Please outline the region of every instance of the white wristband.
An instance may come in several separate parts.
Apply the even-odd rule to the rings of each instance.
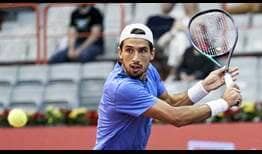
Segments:
[[[206,96],[208,93],[204,88],[202,84],[201,85],[201,81],[198,82],[192,87],[188,90],[188,95],[190,99],[193,103],[196,103]]]
[[[222,112],[224,112],[228,110],[229,106],[227,102],[223,99],[220,99],[216,100],[205,103],[206,104],[210,107],[211,111],[211,116],[214,116]]]

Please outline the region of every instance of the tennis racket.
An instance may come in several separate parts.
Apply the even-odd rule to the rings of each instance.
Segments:
[[[211,9],[204,11],[200,12],[194,15],[189,22],[188,27],[188,31],[190,40],[194,48],[200,53],[216,64],[219,67],[226,67],[226,71],[224,77],[226,86],[228,87],[234,84],[233,80],[231,76],[228,72],[229,67],[231,58],[238,40],[238,29],[234,22],[233,18],[226,12],[222,10],[218,9]],[[223,63],[218,59],[221,57],[225,58],[225,62]]]

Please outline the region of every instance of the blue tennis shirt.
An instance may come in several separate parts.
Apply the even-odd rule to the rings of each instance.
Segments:
[[[152,119],[144,116],[143,113],[150,108],[156,103],[156,98],[160,96],[165,90],[165,88],[155,67],[150,63],[147,72],[147,76],[146,80],[141,80],[136,78],[132,78],[127,75],[120,64],[116,63],[113,70],[109,75],[105,83],[102,97],[99,105],[98,112],[98,121],[96,139],[96,144],[93,150],[141,150],[145,149],[150,133],[151,129]]]

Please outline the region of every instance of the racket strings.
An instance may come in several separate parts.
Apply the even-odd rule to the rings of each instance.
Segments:
[[[196,17],[191,23],[189,29],[190,32],[192,36],[192,41],[196,47],[200,49],[203,52],[209,55],[214,56],[221,55],[230,51],[232,48],[236,39],[236,33],[234,24],[230,18],[224,14],[220,12],[210,12],[212,13],[207,13]]]

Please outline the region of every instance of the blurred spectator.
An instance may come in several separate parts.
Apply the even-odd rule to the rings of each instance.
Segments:
[[[252,12],[253,13],[258,13],[258,12],[262,13],[262,3],[243,3],[241,4],[232,6],[226,5],[224,6],[224,10],[225,10],[230,13],[233,14],[239,14]]]
[[[177,18],[176,22],[175,22],[170,30],[163,35],[161,37],[157,42],[158,46],[165,50],[165,54],[168,55],[168,59],[167,63],[171,68],[167,80],[173,80],[176,76],[176,70],[179,64],[181,63],[182,57],[185,51],[190,45],[191,44],[187,35],[187,27],[191,17],[196,13],[199,11],[199,7],[197,3],[185,3],[184,5],[183,3],[184,16]]]
[[[4,11],[2,10],[0,10],[0,32],[2,29],[2,25],[4,21],[5,15],[6,15]]]
[[[91,4],[79,4],[79,6],[72,12],[71,16],[69,29],[67,39],[67,47],[59,50],[53,55],[49,61],[49,63],[75,62],[80,62],[84,63],[85,62],[94,61],[98,55],[103,54],[104,50],[104,44],[102,35],[103,29],[103,16],[100,11]]]
[[[175,5],[174,3],[162,3],[160,4],[161,10],[161,14],[157,15],[151,16],[147,19],[146,25],[152,30],[154,38],[154,41],[156,41],[165,33],[171,29],[173,24],[175,21],[175,20],[171,15],[170,17],[170,13],[173,9]]]
[[[209,60],[209,59],[202,55],[193,48],[193,46],[191,46],[186,49],[184,54],[183,55],[181,64],[178,66],[177,70],[176,79],[179,80],[190,81],[204,79],[211,71],[215,69],[215,67],[214,63]]]
[[[160,73],[161,78],[163,81],[167,77],[169,70],[168,66],[167,65],[167,55],[165,55],[163,50],[157,45],[157,42],[161,36],[167,32],[171,29],[173,24],[175,23],[175,19],[171,16],[170,17],[170,13],[173,9],[175,5],[175,3],[161,3],[160,6],[161,10],[161,14],[157,15],[151,16],[147,19],[146,24],[152,31],[154,39],[156,51],[155,59],[152,62]]]

